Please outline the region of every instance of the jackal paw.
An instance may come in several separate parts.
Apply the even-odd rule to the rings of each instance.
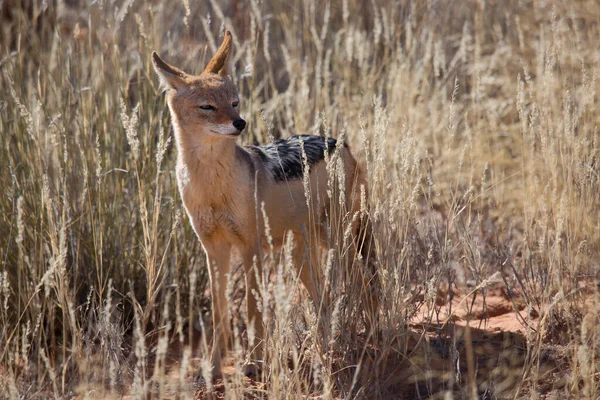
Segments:
[[[207,383],[206,379],[209,375],[212,383],[217,383],[218,381],[223,379],[223,375],[220,368],[212,368],[209,374],[203,373],[207,371],[205,371],[201,368],[197,370],[194,376],[194,385],[198,387],[206,387]]]
[[[252,362],[248,362],[248,363],[244,365],[244,375],[249,378],[253,380],[255,380],[259,378],[262,372],[262,361],[254,361]]]

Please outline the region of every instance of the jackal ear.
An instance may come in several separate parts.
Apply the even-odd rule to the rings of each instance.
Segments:
[[[229,71],[229,66],[227,60],[230,53],[231,49],[232,36],[230,31],[226,31],[224,37],[223,41],[216,54],[213,56],[204,70],[203,73],[212,73],[219,74],[223,76],[228,75]]]
[[[152,56],[153,65],[155,70],[159,76],[162,84],[165,88],[170,89],[178,89],[186,85],[188,75],[184,72],[177,68],[169,64],[159,57],[157,53],[153,51]]]

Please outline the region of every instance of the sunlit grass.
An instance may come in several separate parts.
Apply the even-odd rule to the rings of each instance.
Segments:
[[[599,392],[597,283],[600,263],[600,155],[598,97],[600,5],[593,1],[453,2],[394,1],[338,2],[119,2],[100,1],[76,7],[42,2],[31,7],[1,4],[0,49],[0,285],[0,398],[86,397],[193,397],[226,391],[228,397],[423,398],[438,396],[501,398],[563,395],[574,398],[598,398]],[[360,217],[368,219],[373,231],[380,309],[376,326],[365,330],[360,293],[341,272],[343,263],[362,264],[348,258],[342,234],[317,261],[323,270],[322,290],[331,300],[320,310],[312,305],[293,273],[292,240],[279,252],[266,252],[264,266],[271,273],[260,289],[267,325],[265,373],[261,383],[248,383],[240,372],[253,331],[246,328],[242,302],[243,277],[234,262],[230,286],[235,342],[227,381],[212,386],[207,368],[202,369],[207,386],[197,386],[198,367],[209,365],[210,316],[204,253],[188,222],[177,191],[174,167],[176,155],[166,105],[149,60],[153,49],[190,73],[200,73],[227,28],[234,34],[234,78],[239,89],[241,113],[249,125],[243,144],[260,144],[301,132],[344,137],[364,166],[369,186]],[[523,333],[484,362],[480,356],[492,343],[454,334],[452,320],[427,332],[411,324],[422,309],[437,323],[440,290],[469,287],[466,306],[500,280],[513,301],[524,301]],[[338,221],[342,233],[354,216]]]

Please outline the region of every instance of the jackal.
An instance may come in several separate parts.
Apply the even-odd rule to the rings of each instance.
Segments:
[[[226,291],[230,265],[230,251],[235,247],[240,253],[246,273],[246,298],[248,322],[255,324],[255,335],[259,343],[252,354],[257,363],[248,364],[247,374],[255,373],[262,356],[263,324],[256,296],[260,293],[257,279],[261,279],[261,251],[267,244],[262,208],[267,216],[270,237],[274,246],[281,246],[289,231],[296,238],[293,253],[299,277],[315,302],[319,300],[319,273],[310,269],[318,266],[318,246],[327,243],[327,229],[310,229],[310,225],[319,227],[344,218],[353,222],[353,235],[359,232],[361,193],[366,191],[366,183],[359,165],[345,144],[338,143],[335,139],[308,135],[298,135],[262,146],[241,147],[235,142],[247,125],[240,116],[238,92],[230,76],[227,59],[231,50],[231,34],[228,30],[219,49],[199,76],[190,75],[164,61],[154,51],[152,55],[154,67],[167,91],[167,99],[175,135],[178,157],[176,170],[179,190],[190,221],[206,253],[211,287],[213,326],[213,343],[211,355],[214,377],[220,377],[222,352],[227,350],[230,327]],[[326,157],[331,164],[337,162],[345,181],[341,205],[327,194],[328,176]],[[364,298],[374,307],[375,300],[369,295]],[[361,246],[356,239],[355,251]]]

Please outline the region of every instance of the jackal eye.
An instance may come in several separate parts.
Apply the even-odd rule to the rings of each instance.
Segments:
[[[232,103],[232,107],[234,108],[238,107],[239,103],[239,101],[235,101]]]
[[[199,106],[200,109],[205,110],[216,110],[216,108],[214,106],[210,105],[203,105]]]

